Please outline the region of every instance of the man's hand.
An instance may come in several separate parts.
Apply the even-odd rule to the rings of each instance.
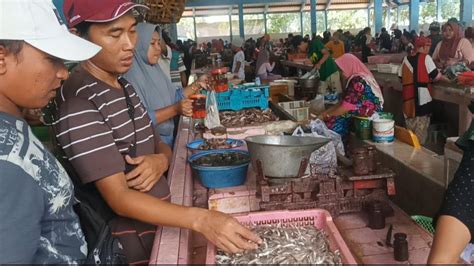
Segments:
[[[196,219],[194,227],[195,231],[202,233],[205,237],[219,248],[226,252],[235,253],[243,252],[244,250],[257,249],[258,245],[262,243],[262,239],[260,237],[243,226],[234,218],[226,214],[220,212],[203,210],[203,215]]]
[[[189,117],[191,117],[193,113],[193,108],[192,106],[193,100],[189,99],[182,99],[178,104],[178,111],[177,109],[178,114]]]
[[[128,164],[136,166],[133,170],[129,172],[126,176],[127,183],[129,188],[132,188],[141,192],[146,192],[150,191],[152,187],[156,184],[163,174],[168,168],[169,164],[168,160],[166,156],[162,154],[153,154],[149,155],[141,156],[135,158],[131,158],[128,154],[125,158]]]

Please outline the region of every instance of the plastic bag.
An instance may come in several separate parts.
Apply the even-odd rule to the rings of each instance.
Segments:
[[[337,133],[327,128],[326,124],[322,121],[318,119],[311,121],[309,126],[310,126],[312,132],[325,137],[330,138],[336,149],[339,154],[344,156],[345,155],[344,144],[343,144],[341,136]]]
[[[310,112],[314,114],[320,114],[325,111],[325,109],[324,96],[319,94],[314,98],[314,99],[310,101]]]
[[[315,174],[328,175],[332,176],[332,175],[337,169],[337,156],[336,149],[333,142],[330,142],[316,150],[312,153],[310,157],[309,164],[304,174]],[[295,136],[309,136],[314,137],[327,138],[326,137],[319,135],[315,132],[309,133],[305,133],[300,125],[298,128],[296,128],[292,135]]]
[[[211,90],[207,95],[206,102],[206,116],[204,120],[204,124],[208,129],[212,129],[216,127],[221,127],[218,108],[217,103],[215,92],[215,91]]]

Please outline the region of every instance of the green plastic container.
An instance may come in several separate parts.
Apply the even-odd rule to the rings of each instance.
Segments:
[[[358,138],[362,140],[370,140],[372,137],[372,121],[370,120],[366,117],[361,117],[355,116],[354,119],[354,125],[355,133]]]
[[[433,220],[432,218],[420,215],[414,215],[410,217],[413,219],[411,220],[413,220],[427,231],[433,234],[434,234],[435,230],[432,224]]]

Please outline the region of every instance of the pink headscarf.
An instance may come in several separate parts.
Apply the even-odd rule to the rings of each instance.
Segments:
[[[382,106],[384,101],[382,92],[372,73],[357,57],[350,53],[346,53],[340,57],[335,60],[335,61],[342,73],[344,77],[348,78],[349,82],[353,77],[358,76],[363,78],[370,86],[375,96],[378,97]]]

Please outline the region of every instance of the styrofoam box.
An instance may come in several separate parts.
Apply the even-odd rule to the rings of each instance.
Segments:
[[[299,101],[282,102],[278,103],[279,106],[286,110],[287,109],[293,109],[305,107],[307,106],[307,102],[303,100]]]
[[[377,64],[377,71],[381,73],[397,74],[400,66],[395,64]]]
[[[322,229],[326,233],[331,251],[339,250],[340,252],[343,264],[358,264],[344,241],[340,233],[336,227],[328,211],[321,209],[312,209],[310,210],[304,210],[290,211],[286,210],[282,211],[256,212],[241,216],[234,216],[239,222],[245,226],[265,224],[276,224],[281,223],[283,226],[287,224],[292,224],[300,226],[306,226],[310,225],[314,226],[318,229]],[[206,265],[215,264],[216,247],[212,243],[208,242],[207,250]]]

